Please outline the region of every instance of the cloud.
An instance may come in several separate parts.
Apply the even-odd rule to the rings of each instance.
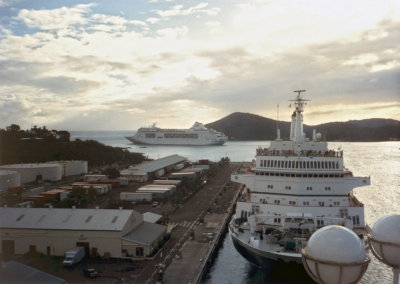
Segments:
[[[344,114],[336,111],[329,116],[318,106],[335,105],[340,101],[350,105],[362,101],[372,106],[376,103],[390,103],[397,100],[400,88],[400,23],[395,16],[389,18],[382,6],[371,5],[377,14],[370,17],[370,22],[365,22],[370,8],[366,5],[360,7],[362,15],[354,14],[357,8],[352,6],[341,15],[324,12],[320,3],[303,11],[304,3],[265,1],[247,2],[240,6],[210,4],[203,2],[192,5],[175,1],[173,5],[160,1],[154,10],[139,11],[140,17],[129,13],[112,15],[91,4],[40,10],[24,9],[17,13],[21,24],[25,25],[23,32],[1,27],[0,46],[0,96],[12,94],[24,105],[36,109],[26,114],[37,122],[47,116],[49,124],[75,128],[134,128],[151,123],[155,119],[163,122],[165,127],[190,126],[194,119],[209,122],[235,111],[251,112],[275,118],[277,104],[284,105],[298,87],[307,89],[313,121],[327,121]],[[362,108],[366,114],[400,118],[394,111],[397,106],[390,106],[386,115],[383,108],[371,109]],[[282,118],[290,114],[289,109],[281,108]],[[332,6],[338,12],[343,2]],[[315,12],[317,24],[311,21]],[[300,18],[296,9],[305,13]]]
[[[208,3],[204,2],[202,2],[194,6],[185,9],[183,5],[176,5],[169,8],[165,10],[155,10],[155,13],[159,16],[163,18],[168,18],[176,16],[185,16],[197,14],[205,14],[211,16],[215,16],[219,14],[220,8],[215,8],[217,7],[205,9],[208,7]]]
[[[54,30],[65,29],[72,26],[77,24],[82,25],[87,24],[88,21],[85,15],[90,12],[90,8],[95,4],[80,4],[71,8],[63,7],[58,9],[46,10],[31,10],[23,9],[19,11],[18,17],[29,27],[34,28],[38,28],[42,30]]]

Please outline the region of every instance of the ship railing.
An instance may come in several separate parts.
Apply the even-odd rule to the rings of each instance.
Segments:
[[[269,150],[266,148],[260,148],[256,149],[256,156],[287,156],[285,157],[291,156],[312,157],[333,157],[342,158],[343,156],[343,151],[337,151],[331,150],[323,151],[301,150],[298,153],[294,151],[290,150]]]

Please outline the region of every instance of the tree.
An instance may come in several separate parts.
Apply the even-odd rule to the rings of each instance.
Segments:
[[[104,174],[108,176],[108,178],[112,179],[116,178],[120,176],[120,173],[118,169],[114,168],[108,168],[104,170]]]
[[[11,132],[15,132],[20,131],[20,126],[16,124],[11,124],[11,125],[6,127],[6,130]]]

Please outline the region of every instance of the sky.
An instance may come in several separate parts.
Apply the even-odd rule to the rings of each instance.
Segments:
[[[304,123],[311,125],[328,122],[372,118],[388,118],[400,120],[400,1],[396,0],[228,0],[203,1],[151,0],[78,1],[74,0],[0,0],[0,129],[15,122],[25,129],[37,125],[55,129],[78,130],[131,130],[154,123],[165,128],[189,128],[195,121],[210,123],[234,112],[247,112],[275,119],[290,121],[289,100],[294,98],[293,90],[306,89],[305,97],[310,100],[305,111]]]

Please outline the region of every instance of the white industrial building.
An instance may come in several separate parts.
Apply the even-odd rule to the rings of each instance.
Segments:
[[[185,162],[188,158],[175,154],[166,157],[151,161],[148,161],[135,166],[132,166],[127,169],[120,172],[121,176],[127,177],[132,180],[137,181],[144,182],[150,179],[154,179],[172,171],[176,165]]]
[[[31,251],[36,251],[46,255],[63,256],[66,251],[77,246],[84,246],[87,254],[105,257],[118,258],[142,258],[151,254],[153,250],[164,237],[166,233],[166,226],[145,222],[142,215],[134,210],[112,209],[82,209],[34,208],[6,208],[0,208],[0,221],[1,253],[6,255],[13,254],[21,255]]]
[[[20,174],[21,184],[33,182],[38,180],[42,180],[55,181],[61,180],[62,176],[62,169],[59,164],[39,163],[31,163],[29,164],[17,164],[1,165],[0,170],[6,170],[15,171]]]
[[[21,185],[21,177],[19,173],[15,171],[4,170],[0,170],[0,193],[7,191],[9,188],[18,187]]]
[[[88,173],[88,163],[87,161],[77,160],[70,160],[68,161],[56,161],[46,162],[49,164],[57,164],[61,166],[62,171],[62,175],[63,177],[70,176],[79,175]]]

